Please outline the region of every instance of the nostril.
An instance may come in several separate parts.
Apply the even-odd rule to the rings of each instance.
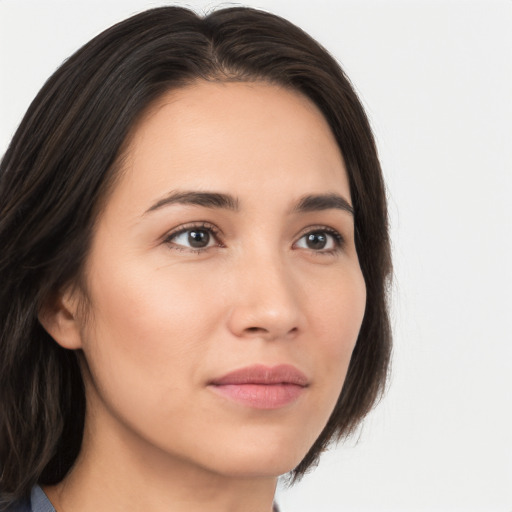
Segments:
[[[266,329],[259,327],[250,327],[246,329],[249,332],[253,333],[268,332]]]
[[[272,329],[268,329],[261,327],[249,327],[245,329],[245,333],[247,334],[254,335],[263,336],[266,338],[269,336],[274,337],[274,335],[271,335]],[[298,328],[294,327],[286,334],[290,335],[294,335],[297,331],[298,333]]]

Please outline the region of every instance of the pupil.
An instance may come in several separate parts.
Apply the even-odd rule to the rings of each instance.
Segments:
[[[323,233],[312,233],[307,236],[307,244],[309,248],[314,249],[322,249],[326,246],[327,240],[327,236]]]
[[[195,230],[189,232],[188,239],[190,246],[196,248],[202,248],[207,246],[209,242],[210,236],[208,232],[203,230]]]

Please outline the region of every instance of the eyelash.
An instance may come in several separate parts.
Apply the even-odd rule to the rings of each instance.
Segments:
[[[171,249],[196,254],[200,254],[214,247],[225,247],[220,239],[221,233],[215,226],[207,222],[199,222],[185,225],[174,231],[166,235],[162,242],[168,245]],[[336,230],[326,226],[319,225],[306,228],[294,244],[294,245],[307,236],[312,234],[319,233],[326,234],[332,237],[335,246],[331,249],[325,250],[317,250],[309,249],[314,255],[332,255],[338,253],[343,247],[345,243],[344,237]],[[187,247],[173,243],[173,239],[189,231],[195,230],[206,231],[218,242],[214,246],[198,248]]]
[[[219,241],[220,235],[220,231],[213,225],[207,222],[201,222],[199,223],[194,223],[185,225],[172,232],[165,236],[163,242],[167,244],[171,248],[175,250],[189,252],[195,254],[199,254],[203,253],[207,250],[213,248],[211,247],[200,248],[196,249],[191,247],[187,247],[173,243],[172,240],[180,235],[193,230],[207,231],[217,242],[216,247],[223,247],[223,244]]]
[[[310,249],[310,252],[315,255],[322,256],[331,256],[336,254],[342,250],[345,244],[345,240],[343,236],[336,230],[332,228],[325,226],[320,225],[318,226],[311,226],[307,228],[303,232],[297,240],[295,244],[306,236],[317,233],[327,234],[333,238],[334,246],[332,249],[322,250],[316,250]]]

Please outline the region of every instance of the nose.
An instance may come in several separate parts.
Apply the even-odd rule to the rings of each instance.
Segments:
[[[271,258],[260,256],[254,256],[250,261],[240,262],[233,274],[232,304],[228,321],[229,328],[237,337],[246,338],[258,338],[267,340],[290,339],[296,337],[303,328],[305,320],[300,300],[297,280],[292,274],[292,269],[288,268],[278,257]]]

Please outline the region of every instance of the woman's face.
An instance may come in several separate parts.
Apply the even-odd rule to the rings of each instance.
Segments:
[[[87,424],[94,430],[97,443],[108,438],[112,457],[119,447],[223,475],[266,476],[287,472],[298,464],[325,426],[340,393],[364,313],[365,287],[354,243],[354,227],[349,186],[343,159],[328,125],[316,106],[298,93],[263,83],[201,83],[168,93],[141,119],[130,138],[121,175],[98,221],[86,269],[90,316],[76,328],[87,365],[84,373],[88,403]]]

